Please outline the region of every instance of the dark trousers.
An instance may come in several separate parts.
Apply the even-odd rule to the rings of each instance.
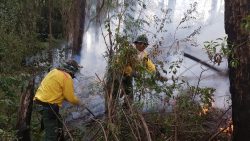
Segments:
[[[50,107],[44,107],[42,113],[42,119],[45,133],[45,137],[44,140],[47,141],[62,141],[64,140],[63,129],[62,119],[59,113],[59,108],[56,108],[52,106]]]
[[[63,127],[62,119],[60,114],[59,113],[59,106],[55,104],[50,104],[39,101],[35,101],[35,103],[42,107],[40,112],[42,116],[42,119],[41,128],[44,129],[45,132],[44,141],[62,141],[64,140]]]
[[[134,95],[133,94],[133,90],[132,77],[128,76],[126,76],[125,78],[124,76],[123,82],[123,86],[125,94],[124,101],[125,106],[129,106],[126,104],[131,104],[133,103],[133,99]]]
[[[130,76],[123,76],[123,78],[121,82],[121,86],[120,86],[120,82],[119,80],[115,80],[114,83],[113,99],[116,100],[118,97],[118,93],[120,87],[122,90],[121,93],[121,96],[124,96],[124,102],[123,106],[127,108],[128,108],[128,105],[133,103],[133,90],[132,77]]]

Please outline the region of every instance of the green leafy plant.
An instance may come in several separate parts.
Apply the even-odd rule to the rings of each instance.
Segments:
[[[230,66],[235,67],[237,67],[239,63],[238,59],[233,56],[232,51],[233,51],[235,47],[234,45],[230,45],[230,48],[229,45],[227,43],[227,37],[223,37],[225,38],[218,38],[214,41],[215,40],[209,41],[204,42],[204,48],[206,51],[211,62],[213,62],[215,64],[220,65],[220,64],[223,60],[224,57],[231,58],[230,61]]]
[[[21,89],[21,87],[25,84],[24,77],[20,76],[11,76],[1,75],[0,78],[0,104],[1,108],[0,110],[2,114],[1,113],[0,119],[0,123],[2,132],[0,134],[1,139],[11,140],[16,138],[15,133],[16,133],[15,129],[17,116],[17,112],[19,104],[19,96]]]

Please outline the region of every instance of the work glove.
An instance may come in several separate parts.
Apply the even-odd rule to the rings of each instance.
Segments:
[[[138,77],[139,75],[140,74],[136,71],[133,71],[131,76],[134,77]]]
[[[149,60],[148,56],[147,56],[143,58],[143,64],[147,64],[148,60]]]
[[[132,73],[132,77],[137,78],[141,77],[140,76],[140,73],[136,71],[133,71]]]

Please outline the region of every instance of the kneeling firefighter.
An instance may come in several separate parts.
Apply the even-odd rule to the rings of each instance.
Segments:
[[[52,70],[45,76],[36,92],[34,99],[34,102],[42,107],[42,124],[44,128],[45,132],[45,141],[55,141],[62,140],[64,139],[63,132],[63,125],[61,117],[59,113],[59,107],[62,107],[62,104],[64,100],[65,100],[75,105],[80,105],[84,106],[84,103],[79,100],[74,94],[73,78],[75,78],[76,71],[77,73],[81,67],[77,63],[77,62],[73,60],[69,60],[64,63],[59,67]]]

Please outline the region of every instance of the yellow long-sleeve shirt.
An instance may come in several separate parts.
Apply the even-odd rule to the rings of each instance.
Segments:
[[[147,58],[147,52],[145,51],[143,51],[139,53],[138,58],[140,61],[144,63],[145,63],[146,69],[149,71],[147,72],[154,73],[156,72],[155,64],[154,66],[153,62],[148,58]],[[125,67],[124,70],[124,74],[128,76],[131,76],[133,70],[131,66],[129,65]],[[147,59],[146,58],[145,62],[143,61],[146,57]]]
[[[37,99],[43,102],[54,104],[58,104],[61,107],[64,100],[65,100],[73,104],[79,104],[79,100],[74,94],[74,90],[72,77],[67,73],[63,71],[56,69],[54,69],[48,73],[42,81],[35,95],[34,99]]]

